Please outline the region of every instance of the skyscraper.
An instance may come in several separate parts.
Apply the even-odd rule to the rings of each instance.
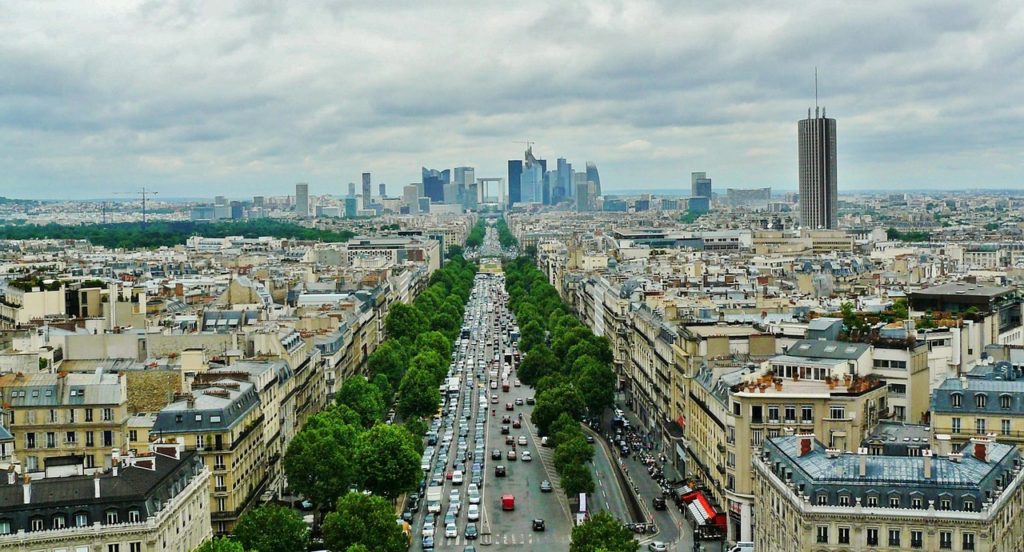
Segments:
[[[295,187],[295,211],[298,217],[303,218],[307,218],[309,215],[308,183],[297,183]]]
[[[595,187],[595,196],[601,196],[602,194],[600,179],[598,171],[595,163],[588,161],[586,164],[586,173],[588,182],[593,182]]]
[[[826,118],[824,107],[820,115],[816,106],[813,119],[808,108],[808,117],[798,123],[800,213],[802,226],[814,229],[835,229],[837,225],[837,174],[836,151],[836,119]]]
[[[379,195],[382,199],[387,197],[386,188],[386,184],[384,183],[380,183],[379,186]]]
[[[588,211],[592,210],[592,203],[593,199],[590,193],[591,189],[597,189],[591,182],[588,181],[585,173],[574,173],[574,194],[576,202],[576,211]]]
[[[446,202],[460,204],[466,207],[468,200],[467,194],[470,187],[475,181],[475,167],[455,167],[453,173],[455,188],[455,195],[454,199],[445,198]]]
[[[362,173],[362,209],[369,209],[371,201],[371,173],[367,172]]]
[[[520,191],[520,200],[525,203],[541,203],[543,200],[543,180],[545,169],[545,163],[540,160],[536,159],[532,152],[532,147],[528,147],[525,153],[521,176]]]
[[[705,172],[691,172],[691,197],[705,197],[710,200],[712,196],[712,183],[711,179],[707,177]]]
[[[410,214],[415,214],[418,210],[418,186],[415,184],[408,184],[403,189],[403,203],[408,206]]]
[[[568,163],[565,158],[558,158],[556,162],[556,177],[551,190],[551,203],[556,204],[561,201],[568,198],[572,195],[571,184],[572,186],[572,171],[571,164]]]
[[[509,208],[516,203],[521,202],[521,180],[523,169],[523,162],[520,160],[508,160],[508,202]]]
[[[356,196],[356,192],[355,183],[350,182],[349,184],[348,182],[348,197],[354,197]]]
[[[450,181],[451,170],[447,169],[440,171],[433,169],[428,169],[422,166],[422,179],[423,193],[425,197],[429,197],[432,202],[440,203],[444,202],[444,188]]]

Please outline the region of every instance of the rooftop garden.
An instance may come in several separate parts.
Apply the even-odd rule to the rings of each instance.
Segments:
[[[13,280],[8,283],[9,286],[26,292],[31,291],[36,288],[45,291],[56,291],[60,289],[63,283],[59,280],[51,280],[48,282],[38,275],[32,275]]]

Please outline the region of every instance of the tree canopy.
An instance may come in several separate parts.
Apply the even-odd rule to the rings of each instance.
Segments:
[[[370,496],[355,492],[350,492],[339,499],[336,511],[329,513],[325,518],[322,529],[325,545],[332,551],[346,551],[360,545],[376,552],[405,552],[407,548],[407,540],[401,528],[396,524],[393,508],[386,499],[376,496]]]
[[[355,450],[355,457],[359,467],[364,488],[378,495],[393,499],[402,493],[416,487],[422,475],[419,455],[406,429],[400,425],[378,424],[360,435]]]
[[[571,537],[570,552],[595,552],[600,549],[609,552],[635,552],[640,545],[634,538],[632,533],[624,526],[622,522],[605,511],[601,511],[593,515],[585,522],[573,528]]]
[[[265,504],[248,511],[242,515],[235,526],[233,534],[238,541],[247,551],[256,552],[306,552],[309,530],[299,513],[289,508],[272,504]]]
[[[337,393],[335,399],[338,404],[347,406],[356,412],[359,416],[363,427],[368,428],[381,421],[386,410],[385,400],[379,388],[372,384],[363,377],[356,376],[347,378]]]

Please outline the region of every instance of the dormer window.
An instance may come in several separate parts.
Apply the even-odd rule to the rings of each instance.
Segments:
[[[1001,394],[1000,397],[1000,408],[1006,410],[1011,409],[1012,405],[1012,396],[1008,394]]]
[[[987,404],[987,395],[979,393],[975,395],[975,403],[977,408],[985,408]]]
[[[952,407],[956,408],[960,408],[962,405],[962,394],[958,393],[954,393],[950,395],[951,403]]]

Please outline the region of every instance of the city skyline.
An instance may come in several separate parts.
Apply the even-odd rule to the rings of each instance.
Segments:
[[[479,177],[501,177],[520,149],[511,142],[532,139],[538,158],[593,159],[602,169],[604,190],[687,188],[689,172],[707,169],[722,187],[796,190],[798,180],[792,124],[813,97],[813,66],[820,66],[822,100],[843,123],[843,190],[851,191],[899,186],[904,189],[1020,188],[1022,114],[1011,107],[1024,90],[1019,78],[1022,8],[1014,3],[968,6],[926,3],[875,6],[779,4],[744,8],[647,3],[597,4],[589,11],[558,4],[474,5],[448,10],[432,6],[329,8],[298,6],[233,11],[210,3],[195,11],[175,6],[115,8],[100,14],[81,4],[13,5],[1,25],[10,46],[0,57],[9,84],[1,91],[0,186],[8,197],[98,197],[144,185],[191,197],[212,189],[225,195],[269,194],[301,181],[317,188],[341,187],[369,170],[395,193],[418,178],[419,166],[475,166]],[[412,83],[434,80],[440,59],[451,76],[426,95]],[[556,22],[573,33],[546,32]],[[439,36],[431,31],[442,24],[453,31]],[[481,45],[470,53],[461,46],[468,40]],[[391,64],[387,73],[369,68]]]

